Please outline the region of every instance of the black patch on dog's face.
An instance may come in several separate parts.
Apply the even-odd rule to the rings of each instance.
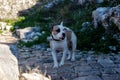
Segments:
[[[60,33],[60,31],[61,31],[59,27],[55,26],[54,25],[52,31],[54,35],[58,35],[56,34]]]
[[[58,34],[60,31],[59,27],[56,31]]]
[[[64,28],[63,31],[66,31],[68,29]]]

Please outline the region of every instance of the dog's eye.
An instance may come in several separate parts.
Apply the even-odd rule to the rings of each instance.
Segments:
[[[55,31],[59,33],[60,31],[60,29],[58,29]]]
[[[68,29],[64,28],[63,31],[66,31]]]

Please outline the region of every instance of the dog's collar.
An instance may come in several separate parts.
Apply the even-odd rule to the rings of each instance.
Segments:
[[[51,33],[52,39],[52,40],[57,41],[62,41],[59,39],[55,39]],[[63,38],[62,40],[64,40]]]

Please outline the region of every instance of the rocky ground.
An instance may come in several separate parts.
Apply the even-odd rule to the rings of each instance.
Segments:
[[[26,67],[25,66],[27,65],[33,68],[37,66],[39,66],[39,70],[44,74],[49,75],[51,76],[52,80],[120,80],[120,53],[116,54],[112,53],[108,54],[94,54],[94,52],[92,51],[86,52],[76,51],[76,61],[72,62],[68,60],[65,61],[65,65],[56,69],[53,68],[53,61],[51,53],[50,52],[52,51],[41,49],[43,48],[38,48],[36,47],[40,45],[38,45],[30,48],[21,47],[23,48],[18,48],[16,45],[18,39],[12,36],[13,35],[9,32],[4,33],[6,34],[0,34],[0,43],[4,44],[8,44],[10,46],[13,53],[18,59],[19,63],[19,67],[24,69],[25,71]],[[57,54],[59,61],[60,61],[62,53],[58,53],[58,56]]]

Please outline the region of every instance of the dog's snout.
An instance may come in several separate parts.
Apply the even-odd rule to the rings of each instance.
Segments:
[[[65,36],[65,33],[62,33],[62,36],[59,38],[62,40],[64,40]]]
[[[63,37],[65,37],[65,33],[62,33]]]

